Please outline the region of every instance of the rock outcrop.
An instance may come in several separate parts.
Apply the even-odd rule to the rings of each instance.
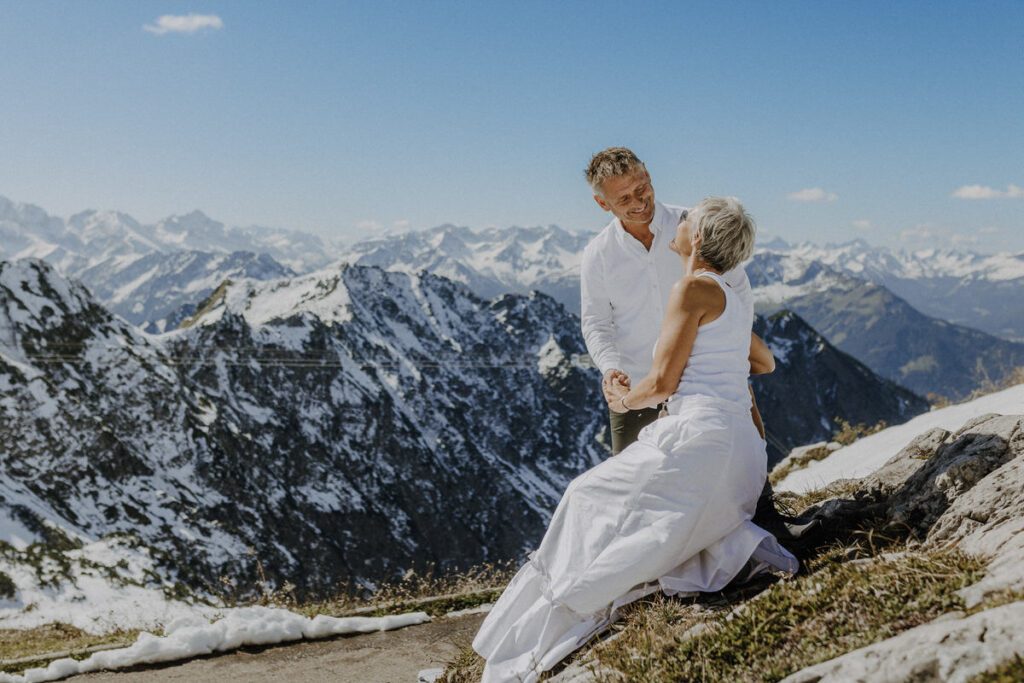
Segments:
[[[832,499],[817,507],[824,527],[846,527],[860,519],[873,518],[876,528],[907,535],[924,550],[952,547],[988,560],[984,578],[959,591],[968,612],[954,612],[898,635],[803,670],[785,679],[790,683],[815,683],[819,681],[963,681],[1024,653],[1024,635],[1019,627],[1024,621],[1024,417],[990,414],[971,420],[955,433],[936,428],[920,435],[876,472],[862,480],[853,499]]]

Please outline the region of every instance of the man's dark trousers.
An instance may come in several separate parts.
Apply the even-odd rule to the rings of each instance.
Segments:
[[[611,438],[612,454],[616,455],[637,440],[639,432],[658,418],[660,410],[656,407],[637,410],[631,410],[625,413],[619,413],[609,410],[611,430]]]

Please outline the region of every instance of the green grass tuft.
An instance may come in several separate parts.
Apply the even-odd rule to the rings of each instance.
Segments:
[[[803,668],[893,636],[963,606],[955,591],[981,578],[984,567],[983,561],[952,551],[921,553],[907,551],[842,562],[837,554],[811,574],[775,585],[756,598],[727,613],[713,613],[703,620],[703,632],[695,637],[684,637],[695,624],[687,620],[675,625],[656,615],[634,615],[621,637],[594,650],[600,662],[629,680],[658,681],[720,680],[743,681],[778,680]],[[607,680],[619,680],[615,673]]]

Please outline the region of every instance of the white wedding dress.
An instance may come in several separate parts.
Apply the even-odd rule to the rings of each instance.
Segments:
[[[722,285],[727,307],[719,318],[700,327],[679,387],[669,402],[669,414],[645,428],[633,445],[572,480],[561,500],[543,539],[494,605],[473,641],[473,649],[487,660],[483,683],[532,682],[614,620],[617,608],[659,589],[669,594],[718,591],[735,578],[750,558],[785,573],[796,573],[798,562],[771,534],[750,522],[766,476],[766,448],[752,421],[747,385],[749,344],[753,315],[752,301],[733,292],[719,275],[703,273]]]

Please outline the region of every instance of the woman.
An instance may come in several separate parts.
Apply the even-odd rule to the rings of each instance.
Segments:
[[[772,367],[771,351],[752,341],[753,302],[730,291],[721,275],[752,255],[755,226],[738,201],[731,198],[707,198],[683,219],[670,246],[685,262],[686,274],[673,288],[649,375],[630,387],[617,385],[612,410],[622,411],[655,406],[669,398],[668,414],[642,430],[638,442],[571,481],[540,545],[510,583],[482,625],[472,645],[486,660],[484,682],[533,681],[610,623],[619,607],[658,589],[670,593],[720,590],[740,573],[749,560],[793,573],[798,562],[767,532],[750,522],[766,473],[766,446],[753,422],[747,381],[752,362]]]

